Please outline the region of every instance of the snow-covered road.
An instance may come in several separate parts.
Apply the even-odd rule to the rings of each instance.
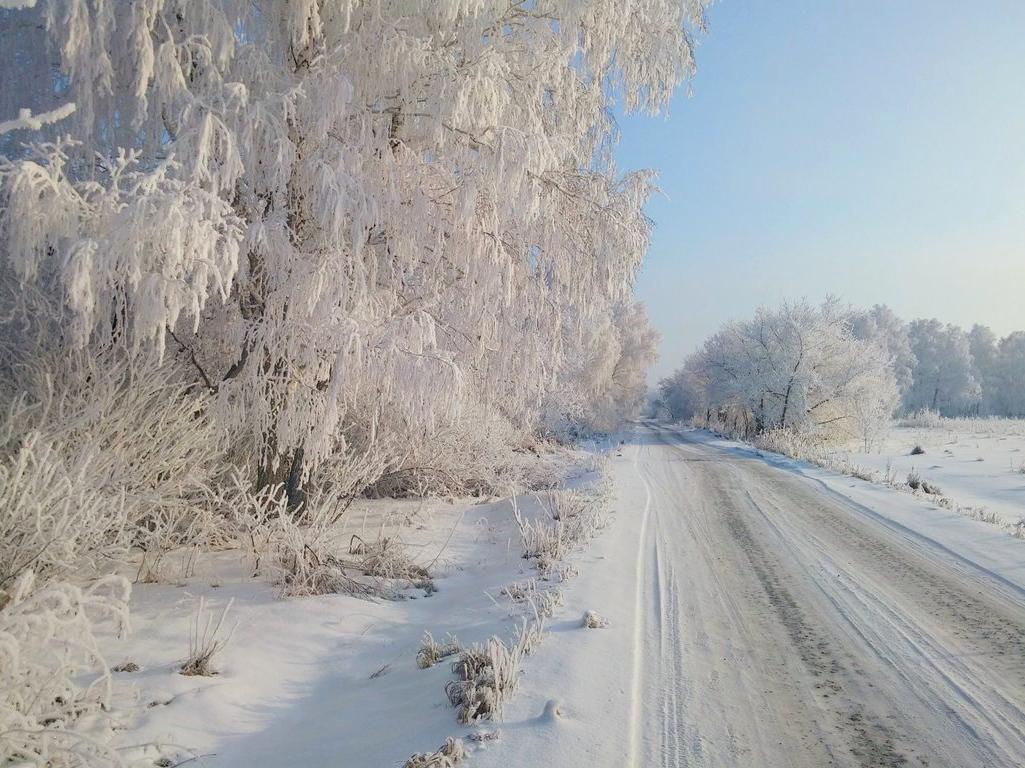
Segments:
[[[721,450],[701,435],[651,426],[638,430],[630,468],[620,464],[619,477],[639,493],[635,623],[632,642],[635,661],[629,719],[630,764],[640,766],[1022,766],[1025,757],[1025,593],[1010,580],[990,572],[811,481],[735,451]]]

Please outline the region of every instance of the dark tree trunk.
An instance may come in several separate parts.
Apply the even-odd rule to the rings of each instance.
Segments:
[[[291,458],[279,457],[276,467],[270,459],[261,465],[257,475],[256,484],[257,491],[273,486],[281,486],[285,492],[287,500],[287,506],[289,510],[299,510],[305,503],[307,494],[302,482],[303,474],[304,451],[301,447],[292,454]]]

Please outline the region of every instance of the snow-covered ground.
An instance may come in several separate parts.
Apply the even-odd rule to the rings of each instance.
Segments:
[[[443,644],[451,633],[465,646],[494,636],[509,641],[524,621],[538,621],[530,601],[515,601],[502,589],[515,584],[549,594],[573,586],[575,569],[587,570],[580,546],[569,555],[565,582],[557,569],[544,581],[533,560],[524,559],[513,505],[527,521],[548,514],[538,496],[527,494],[487,503],[431,501],[425,503],[385,500],[358,502],[348,513],[338,537],[348,543],[353,533],[368,542],[384,536],[400,538],[417,563],[431,568],[436,592],[407,588],[399,600],[365,599],[343,594],[284,599],[265,578],[253,576],[254,564],[238,551],[203,554],[181,565],[184,577],[175,584],[135,584],[131,601],[133,632],[126,638],[107,637],[102,646],[111,666],[138,665],[138,670],[115,672],[114,716],[122,732],[121,744],[130,763],[142,765],[175,765],[195,757],[212,768],[284,768],[288,766],[366,768],[400,765],[415,752],[434,752],[447,738],[492,732],[501,724],[461,725],[446,695],[446,683],[454,678],[450,658],[424,670],[415,662],[425,631]],[[190,631],[200,603],[215,623],[230,604],[220,637],[228,637],[225,647],[213,660],[214,676],[186,676],[178,672],[188,653]],[[540,656],[565,633],[580,629],[580,615],[560,607],[546,623],[547,636],[535,653]],[[570,483],[587,491],[599,480],[593,471]],[[497,743],[466,741],[468,752]],[[534,667],[522,673],[524,684],[539,674]],[[178,565],[165,562],[162,573],[173,575]]]
[[[607,766],[848,765],[1015,765],[1025,758],[1025,568],[1025,541],[918,496],[700,432],[641,425],[610,458],[616,493],[606,527],[588,546],[574,549],[569,579],[541,581],[533,561],[524,560],[512,503],[367,502],[351,512],[345,536],[397,536],[435,571],[436,593],[409,588],[402,601],[366,600],[342,594],[282,600],[236,551],[203,556],[180,585],[138,584],[132,596],[134,634],[104,643],[112,664],[135,662],[138,672],[116,672],[116,716],[124,725],[122,744],[160,743],[164,747],[129,750],[145,764],[173,765],[197,755],[211,768],[354,767],[401,766],[412,753],[436,750],[449,736],[463,739],[469,765],[483,768],[552,765],[568,768]],[[452,633],[464,644],[514,636],[522,622],[536,620],[531,606],[503,594],[503,587],[533,581],[540,592],[561,595],[539,647],[525,660],[500,722],[460,725],[444,688],[454,676],[448,660],[421,670],[415,659],[425,630],[442,643]],[[903,429],[891,437],[895,457],[921,442],[926,457],[945,455],[946,478],[923,465],[922,472],[954,495],[959,468],[1012,454],[1018,435],[947,436]],[[181,676],[192,618],[201,599],[215,618],[233,600],[225,625],[236,628],[209,678]],[[528,518],[544,513],[536,498],[521,495],[515,503]],[[587,611],[598,613],[602,627],[583,627]]]
[[[871,470],[882,480],[888,475],[898,482],[906,482],[909,474],[915,473],[973,516],[996,523],[1012,531],[1025,515],[1025,420],[979,419],[941,419],[932,426],[897,426],[869,453],[856,446],[844,454],[855,466]],[[925,453],[911,454],[916,447]]]

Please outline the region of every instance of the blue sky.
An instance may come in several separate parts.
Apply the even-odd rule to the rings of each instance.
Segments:
[[[662,358],[652,375],[654,380],[668,372],[724,321],[748,315],[757,305],[801,297],[817,301],[831,293],[859,306],[885,302],[906,318],[933,316],[967,326],[980,321],[1001,335],[1025,327],[1025,0],[723,0],[709,8],[709,32],[700,38],[697,50],[698,74],[673,101],[667,117],[630,116],[619,119],[623,135],[616,157],[620,169],[655,167],[665,196],[653,199],[647,211],[655,222],[654,240],[637,291],[663,337]]]

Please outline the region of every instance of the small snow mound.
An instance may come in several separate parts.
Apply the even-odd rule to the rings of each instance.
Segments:
[[[544,709],[540,718],[544,722],[555,722],[563,718],[564,714],[561,702],[556,699],[550,699],[545,705]]]
[[[582,626],[589,629],[604,628],[609,625],[609,621],[595,611],[587,610],[583,617]]]

